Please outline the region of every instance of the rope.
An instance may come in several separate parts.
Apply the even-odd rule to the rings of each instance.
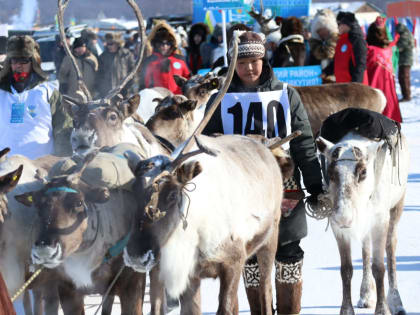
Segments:
[[[41,272],[44,268],[43,266],[33,273],[33,274],[23,285],[13,296],[11,299],[12,302],[14,302],[25,290],[35,279]]]
[[[318,201],[316,206],[313,206],[308,200],[306,197],[304,201],[306,213],[308,216],[317,220],[321,220],[326,218],[328,219],[327,226],[325,230],[326,232],[328,229],[330,221],[330,217],[333,213],[331,200],[328,197],[328,193],[318,194]]]
[[[123,264],[114,278],[111,283],[107,290],[103,296],[102,300],[100,304],[94,314],[95,315],[97,314],[99,310],[103,305],[110,292],[114,285],[117,280],[121,274],[123,270],[125,267],[125,265]]]

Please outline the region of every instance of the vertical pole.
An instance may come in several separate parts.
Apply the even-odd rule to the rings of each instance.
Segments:
[[[226,67],[228,66],[227,57],[227,46],[226,29],[226,14],[224,9],[223,8],[221,12],[222,16],[222,20],[223,36],[223,50],[224,62],[224,66]]]

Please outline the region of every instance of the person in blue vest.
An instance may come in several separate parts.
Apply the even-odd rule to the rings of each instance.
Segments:
[[[72,121],[71,117],[66,113],[60,102],[61,98],[57,83],[53,81],[48,81],[48,76],[40,67],[41,61],[38,44],[28,35],[9,37],[7,48],[7,56],[4,63],[4,67],[0,73],[0,142],[3,147],[9,147],[12,154],[21,154],[33,159],[49,154],[66,155],[71,153],[70,137]]]
[[[321,170],[310,125],[306,111],[296,90],[287,84],[279,81],[275,76],[265,56],[264,40],[261,35],[251,31],[245,31],[240,36],[238,59],[234,76],[227,93],[206,127],[204,133],[209,135],[214,133],[233,134],[258,134],[270,138],[278,136],[283,137],[296,130],[301,130],[303,134],[290,142],[290,153],[296,166],[294,180],[296,187],[289,187],[285,192],[285,201],[282,206],[282,212],[275,263],[276,275],[275,283],[276,287],[277,314],[298,314],[301,308],[303,251],[300,246],[300,240],[307,235],[307,226],[303,193],[300,188],[301,176],[309,196],[306,200],[316,207],[317,197],[322,191],[322,181]],[[243,274],[247,295],[251,308],[251,314],[260,314],[259,299],[259,269],[257,260],[255,256],[247,261]],[[213,96],[207,104],[212,104]]]

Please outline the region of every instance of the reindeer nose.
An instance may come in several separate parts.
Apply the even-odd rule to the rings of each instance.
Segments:
[[[57,241],[56,239],[46,238],[42,238],[40,239],[39,239],[35,242],[35,246],[40,247],[56,247],[57,243]]]

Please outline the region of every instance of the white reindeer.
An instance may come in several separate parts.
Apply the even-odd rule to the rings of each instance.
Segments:
[[[396,227],[402,213],[408,173],[409,155],[405,138],[400,133],[395,136],[396,144],[391,146],[384,140],[377,141],[366,138],[352,131],[344,136],[338,143],[334,144],[320,137],[316,141],[319,149],[328,161],[327,176],[329,180],[328,195],[332,204],[331,225],[338,245],[341,261],[341,274],[343,286],[343,297],[340,315],[347,315],[354,314],[351,296],[351,280],[353,272],[351,257],[351,238],[355,237],[363,242],[363,276],[358,307],[374,307],[376,301],[375,314],[405,314],[397,287],[396,278],[396,259],[395,254],[397,237],[396,232]],[[385,249],[387,254],[387,261],[389,288],[387,300],[384,291],[384,253]],[[372,247],[372,268],[370,264],[371,245]],[[376,294],[372,276],[372,272],[376,285]]]

